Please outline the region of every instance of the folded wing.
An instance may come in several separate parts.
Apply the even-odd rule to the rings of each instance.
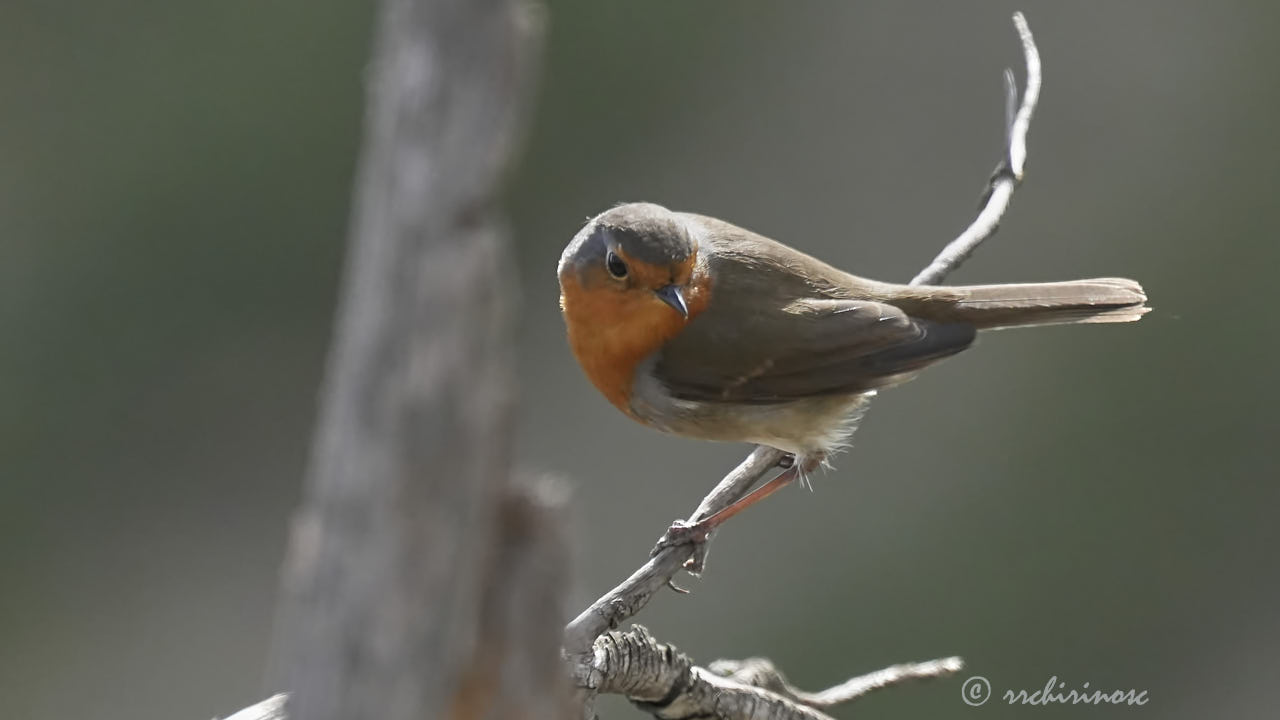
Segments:
[[[757,312],[729,323],[716,321],[716,306],[694,321],[662,350],[653,369],[656,376],[675,397],[690,400],[755,404],[780,403],[806,397],[863,392],[905,380],[925,366],[968,348],[977,332],[968,324],[935,322],[911,317],[895,306],[866,300],[807,298],[771,311]]]

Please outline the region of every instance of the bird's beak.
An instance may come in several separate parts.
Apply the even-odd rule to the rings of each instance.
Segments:
[[[667,285],[655,291],[656,295],[664,302],[674,309],[687,319],[689,314],[687,306],[680,287],[676,285]]]

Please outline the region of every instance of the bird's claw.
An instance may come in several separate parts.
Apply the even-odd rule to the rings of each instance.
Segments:
[[[677,518],[657,542],[650,554],[651,558],[666,549],[686,545],[695,545],[705,542],[709,534],[709,530],[700,523],[691,523]]]
[[[651,552],[652,557],[669,548],[684,546],[691,546],[691,555],[682,565],[683,569],[695,576],[703,571],[707,554],[707,543],[711,530],[700,523],[692,523],[682,520],[675,520],[657,543]]]

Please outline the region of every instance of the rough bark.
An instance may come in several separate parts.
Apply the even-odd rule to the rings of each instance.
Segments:
[[[374,40],[365,130],[342,295],[302,507],[295,518],[286,566],[275,665],[277,686],[290,688],[289,715],[298,720],[418,720],[428,717],[480,718],[504,707],[525,707],[524,717],[551,717],[559,682],[533,683],[559,656],[555,629],[562,622],[557,587],[530,582],[531,566],[540,565],[553,577],[563,576],[553,505],[538,493],[513,489],[510,464],[511,377],[508,317],[513,281],[505,260],[510,248],[494,202],[517,135],[531,72],[536,19],[526,5],[508,0],[385,0]],[[511,603],[530,598],[524,627],[512,621]],[[517,691],[528,697],[499,697]]]

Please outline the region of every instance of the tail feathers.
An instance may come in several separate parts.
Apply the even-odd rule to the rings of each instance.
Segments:
[[[969,323],[980,329],[988,329],[1059,324],[1132,322],[1139,319],[1151,309],[1145,305],[1147,298],[1140,284],[1132,280],[1120,278],[1102,278],[1066,282],[956,287],[957,296],[948,313],[956,320]]]

